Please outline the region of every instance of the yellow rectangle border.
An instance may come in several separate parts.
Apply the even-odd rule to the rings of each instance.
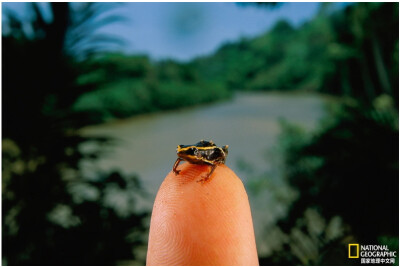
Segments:
[[[349,252],[348,257],[349,258],[359,258],[359,244],[348,244],[348,254]],[[357,250],[356,256],[352,256],[351,253],[351,248],[352,246],[356,246]]]

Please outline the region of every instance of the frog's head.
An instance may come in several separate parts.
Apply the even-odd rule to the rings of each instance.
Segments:
[[[198,149],[194,146],[190,146],[178,145],[177,149],[177,153],[178,157],[179,157],[186,160],[190,161],[192,159],[196,159],[196,156],[198,152]]]

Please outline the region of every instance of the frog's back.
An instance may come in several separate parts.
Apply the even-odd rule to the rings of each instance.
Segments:
[[[216,147],[216,146],[213,141],[209,141],[201,140],[201,141],[195,144],[194,146],[199,147]]]
[[[198,152],[201,156],[203,158],[209,163],[211,164],[218,163],[224,163],[225,161],[225,156],[226,156],[224,152],[221,148],[217,147],[214,147],[214,148],[202,150],[203,149],[199,149]]]

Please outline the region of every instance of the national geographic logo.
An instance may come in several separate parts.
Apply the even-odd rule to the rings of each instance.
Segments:
[[[387,245],[368,245],[352,244],[348,244],[348,258],[352,259],[356,259],[360,258],[360,264],[394,264],[397,256],[397,251],[390,251]]]

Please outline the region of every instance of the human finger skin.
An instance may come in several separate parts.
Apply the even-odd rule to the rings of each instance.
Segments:
[[[171,172],[167,175],[159,190],[155,200],[151,219],[147,258],[147,265],[258,265],[258,261],[252,219],[247,195],[242,182],[233,171],[224,165],[218,166],[208,182],[202,183],[197,181],[207,174],[210,167],[205,165],[196,165],[185,163],[178,167],[181,171],[178,176]]]

